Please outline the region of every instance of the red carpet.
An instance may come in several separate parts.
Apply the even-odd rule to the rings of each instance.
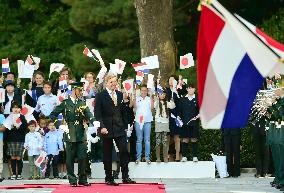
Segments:
[[[92,186],[88,187],[78,186],[80,187],[71,187],[67,184],[30,184],[14,186],[1,186],[0,189],[17,189],[38,188],[54,188],[56,189],[51,192],[54,193],[78,193],[78,191],[81,193],[165,193],[165,188],[163,184],[149,183],[140,183],[132,185],[128,185],[120,184],[120,186],[108,186],[104,184],[100,183],[93,183]]]

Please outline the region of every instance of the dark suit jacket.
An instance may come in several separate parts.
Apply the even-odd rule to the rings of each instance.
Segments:
[[[16,102],[20,105],[22,105],[22,95],[18,93],[14,92],[14,96],[12,102]],[[5,93],[5,102],[3,104],[4,108],[5,106],[9,101],[9,99],[7,93]]]
[[[101,136],[110,138],[124,136],[122,135],[126,135],[125,129],[127,129],[127,114],[123,109],[123,96],[121,92],[117,91],[116,90],[117,100],[117,106],[115,106],[107,90],[103,90],[103,91],[99,93],[96,95],[94,111],[96,120],[100,122],[100,126],[99,130],[102,128],[107,128],[108,132],[109,133],[105,135],[101,135]]]
[[[199,120],[191,121],[190,123],[189,121],[193,118],[197,116],[199,113],[199,109],[198,105],[197,96],[195,96],[195,98],[190,101],[188,98],[189,97],[182,97],[178,100],[177,105],[177,110],[178,114],[182,120],[184,124],[187,124],[189,122],[189,124],[187,125],[192,126],[198,126]]]

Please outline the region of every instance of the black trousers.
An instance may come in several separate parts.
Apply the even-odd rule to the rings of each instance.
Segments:
[[[50,176],[50,170],[52,169],[50,169],[52,165],[53,172],[53,176],[56,177],[58,177],[58,165],[59,155],[48,155],[48,159],[47,168],[45,176],[48,177]]]
[[[137,156],[136,149],[136,143],[137,139],[136,135],[135,130],[133,130],[131,135],[129,139],[128,138],[130,145],[130,161],[131,161],[135,162],[136,160],[136,154]]]
[[[230,135],[224,135],[224,141],[226,156],[227,169],[230,176],[240,176],[240,134],[235,134],[237,135],[228,134]]]
[[[269,147],[270,146],[266,145],[266,135],[256,133],[252,136],[254,137],[254,141],[256,160],[256,166],[257,174],[260,175],[264,175],[268,173],[269,173],[270,155]]]
[[[128,174],[129,170],[128,168],[129,158],[129,154],[127,148],[127,141],[126,136],[119,136],[121,137],[109,138],[103,137],[103,159],[105,174],[106,175],[105,180],[108,181],[113,180],[112,171],[112,151],[114,147],[113,146],[113,139],[116,143],[117,147],[119,151],[120,163],[122,175],[122,179],[125,179],[129,177]]]

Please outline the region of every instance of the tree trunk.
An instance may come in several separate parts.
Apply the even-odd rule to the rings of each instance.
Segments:
[[[134,0],[134,6],[135,6],[138,19],[140,39],[141,57],[144,57],[154,55],[158,55],[160,65],[161,77],[162,78],[161,83],[166,83],[169,76],[175,72],[176,54],[176,48],[173,35],[173,23],[172,19],[173,9],[173,0]],[[159,69],[151,71],[153,74],[157,75]]]

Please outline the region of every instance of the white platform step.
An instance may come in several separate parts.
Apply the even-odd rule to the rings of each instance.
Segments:
[[[160,163],[152,162],[150,165],[145,162],[140,162],[138,165],[133,162],[129,163],[129,174],[130,178],[215,178],[215,163],[211,161],[205,161],[193,162],[178,162]],[[104,168],[102,163],[92,163],[92,177],[97,178],[104,178],[105,176]]]
[[[160,163],[152,162],[150,165],[145,162],[140,162],[138,165],[133,162],[129,163],[129,174],[130,178],[215,178],[215,163],[211,161],[200,161],[196,163],[191,161],[187,162],[178,162]],[[105,175],[103,163],[92,163],[91,167],[92,171],[92,178],[105,178]],[[28,177],[28,162],[25,161],[22,175],[26,180]],[[4,164],[4,168],[3,175],[6,179],[10,176],[8,169],[7,164]],[[76,174],[77,172],[77,163],[74,167]]]

